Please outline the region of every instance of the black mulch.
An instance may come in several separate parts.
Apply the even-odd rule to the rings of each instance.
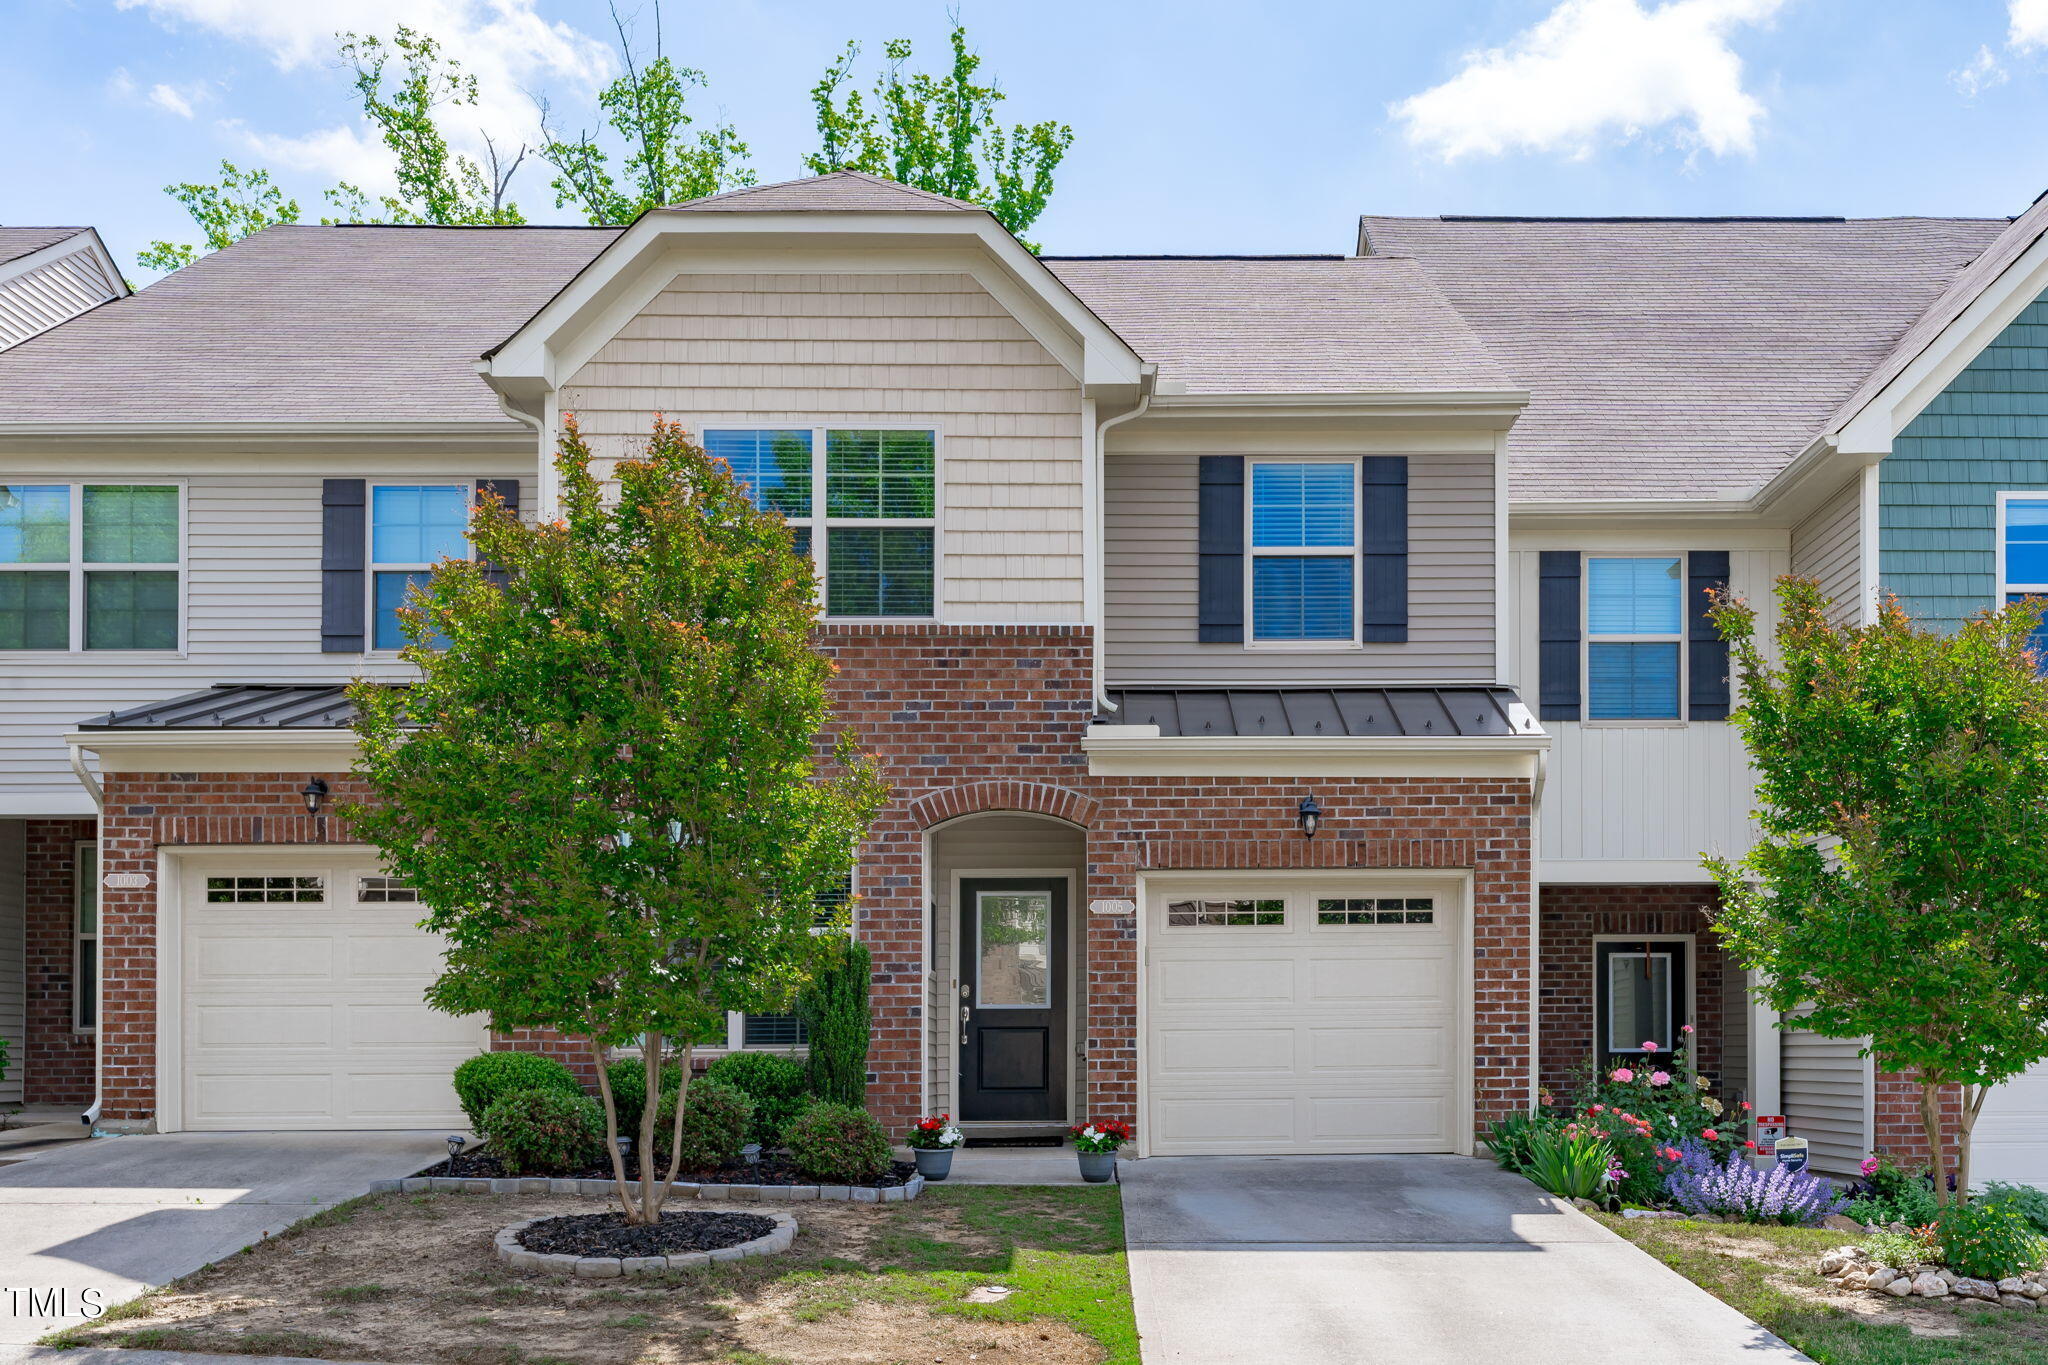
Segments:
[[[527,1250],[541,1253],[586,1256],[643,1257],[732,1247],[770,1234],[776,1226],[774,1219],[754,1214],[688,1211],[663,1213],[659,1225],[628,1225],[620,1212],[558,1216],[539,1221],[518,1234],[519,1241]]]
[[[825,1183],[799,1174],[786,1154],[765,1153],[756,1165],[741,1164],[709,1170],[679,1172],[677,1181],[704,1184],[801,1185]],[[420,1176],[454,1176],[460,1178],[504,1178],[509,1174],[485,1145],[456,1157],[452,1172],[445,1157],[414,1173]],[[865,1182],[863,1187],[886,1188],[904,1185],[916,1172],[914,1163],[894,1161],[886,1174],[873,1182]],[[532,1176],[611,1180],[614,1174],[609,1164],[570,1170],[525,1173]],[[637,1167],[629,1161],[628,1177],[638,1179]],[[661,1167],[657,1173],[666,1174],[666,1167]]]

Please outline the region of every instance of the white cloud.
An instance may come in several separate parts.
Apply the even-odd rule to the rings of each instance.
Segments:
[[[222,120],[220,127],[260,160],[259,165],[316,173],[322,177],[348,181],[374,196],[395,190],[390,153],[375,135],[353,126],[338,126],[295,137],[253,130],[239,119]]]
[[[2048,47],[2048,0],[2010,0],[2007,45],[2015,50],[2024,51]]]
[[[149,103],[168,112],[188,120],[195,116],[195,105],[208,99],[211,94],[203,82],[197,82],[179,88],[162,82],[152,86],[148,94]]]
[[[1563,0],[1548,16],[1504,46],[1466,54],[1461,71],[1446,81],[1389,107],[1411,145],[1446,160],[1529,151],[1588,157],[1604,142],[1623,142],[1664,132],[1677,143],[1721,155],[1752,152],[1764,107],[1743,85],[1742,61],[1728,44],[1731,30],[1770,21],[1785,0],[1673,0],[1648,8],[1639,0]]]
[[[1975,57],[1964,67],[1949,74],[1951,83],[1967,97],[1974,97],[1981,92],[2005,83],[2009,78],[2008,71],[1988,45],[1980,47]]]

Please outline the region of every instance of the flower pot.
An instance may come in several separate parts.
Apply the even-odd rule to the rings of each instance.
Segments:
[[[924,1148],[912,1149],[918,1173],[930,1182],[944,1181],[949,1175],[955,1149],[947,1148]]]
[[[1113,1152],[1077,1152],[1080,1172],[1083,1180],[1089,1183],[1104,1183],[1112,1181],[1115,1177],[1117,1155]]]

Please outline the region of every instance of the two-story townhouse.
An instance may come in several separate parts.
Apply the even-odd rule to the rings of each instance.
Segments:
[[[462,547],[462,517],[483,486],[545,515],[554,435],[572,412],[603,454],[628,450],[657,412],[682,421],[783,513],[817,570],[840,715],[880,757],[895,793],[857,861],[854,925],[876,954],[871,1100],[889,1122],[944,1109],[991,1130],[1048,1131],[1084,1115],[1136,1119],[1149,1153],[1471,1151],[1474,1131],[1589,1055],[1635,1054],[1697,1022],[1703,1070],[1767,1106],[1855,1071],[1809,1037],[1772,1032],[1716,949],[1698,853],[1742,846],[1748,797],[1721,651],[1700,616],[1706,588],[1726,582],[1755,598],[1792,567],[1866,580],[1841,501],[1871,461],[1815,433],[2018,227],[1972,220],[1558,224],[1372,219],[1349,257],[1034,258],[978,208],[849,173],[698,200],[615,229],[274,228],[0,355],[1,940],[26,947],[25,1093],[131,1128],[417,1127],[454,1121],[447,1067],[476,1046],[565,1047],[430,1014],[418,996],[439,961],[410,900],[331,812],[354,789],[343,680],[401,676],[388,629],[411,575]],[[781,1018],[734,1020],[731,1044],[800,1042]]]

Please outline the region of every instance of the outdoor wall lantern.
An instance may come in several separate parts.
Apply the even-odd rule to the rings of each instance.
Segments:
[[[308,813],[317,815],[329,792],[328,784],[322,778],[315,776],[310,779],[300,792]]]
[[[1313,838],[1318,831],[1323,811],[1312,794],[1303,798],[1298,807],[1298,824],[1305,838]]]

